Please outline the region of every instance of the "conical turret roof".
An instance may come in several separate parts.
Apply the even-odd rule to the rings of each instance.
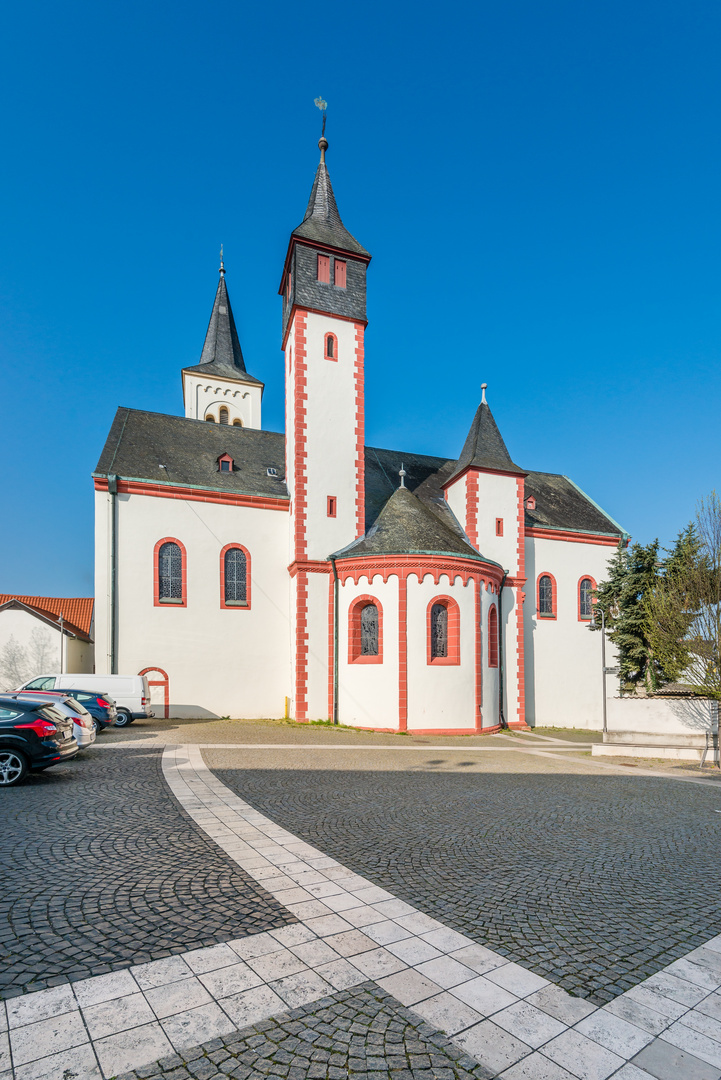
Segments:
[[[464,538],[450,529],[435,513],[407,488],[401,487],[394,492],[381,511],[376,521],[365,536],[335,554],[338,558],[377,554],[438,554],[460,556],[480,560],[484,558]]]
[[[325,150],[328,144],[324,137],[318,142],[321,149],[321,159],[318,166],[305,215],[301,224],[293,231],[292,236],[370,258],[369,252],[359,244],[342,223],[325,161]]]
[[[525,475],[525,471],[512,460],[485,398],[485,393],[484,398],[478,408],[455,469],[445,484],[450,483],[467,468],[474,467]]]
[[[265,385],[247,373],[231,306],[226,285],[224,268],[221,263],[220,277],[199,364],[184,368],[184,372],[218,376],[261,386]]]

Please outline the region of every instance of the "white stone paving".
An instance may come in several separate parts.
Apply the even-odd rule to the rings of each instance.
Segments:
[[[467,938],[363,878],[262,815],[228,789],[205,766],[199,746],[166,747],[163,760],[165,778],[182,807],[231,858],[301,921],[297,924],[0,1002],[0,1080],[41,1080],[71,1074],[75,1080],[103,1080],[371,979],[505,1080],[639,1080],[672,1077],[717,1080],[721,1077],[721,934],[600,1009],[574,997],[535,974]]]

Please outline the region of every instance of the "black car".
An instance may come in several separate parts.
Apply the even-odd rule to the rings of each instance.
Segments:
[[[106,727],[115,725],[118,714],[114,700],[106,694],[84,690],[63,689],[62,693],[73,698],[83,706],[93,717],[98,735]]]
[[[41,704],[36,701],[0,694],[0,786],[13,786],[21,782],[29,770],[41,770],[74,757],[80,750],[72,734],[73,726],[71,718],[49,703]]]

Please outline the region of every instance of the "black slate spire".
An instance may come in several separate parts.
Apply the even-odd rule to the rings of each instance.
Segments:
[[[474,467],[524,475],[524,470],[513,462],[508,451],[485,398],[485,385],[484,383],[482,399],[476,413],[456,466],[452,474],[445,483],[449,484],[468,467]]]
[[[321,158],[316,172],[310,197],[303,221],[293,232],[293,236],[351,253],[369,257],[369,253],[355,239],[343,225],[337,206],[332,186],[325,161],[325,152],[328,146],[327,141],[323,135],[318,145],[321,151]]]
[[[247,373],[225,281],[225,268],[221,260],[219,281],[199,364],[182,369],[185,371],[225,377],[248,383],[264,385]]]

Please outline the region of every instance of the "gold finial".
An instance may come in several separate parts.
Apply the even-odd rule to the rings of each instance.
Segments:
[[[318,107],[322,114],[322,133],[318,145],[321,152],[321,163],[325,164],[325,152],[328,147],[328,143],[325,137],[326,117],[327,103],[322,97],[318,97],[314,100],[314,104]]]
[[[219,273],[224,277],[225,271],[223,257],[223,244],[221,244],[220,253],[220,264]]]

